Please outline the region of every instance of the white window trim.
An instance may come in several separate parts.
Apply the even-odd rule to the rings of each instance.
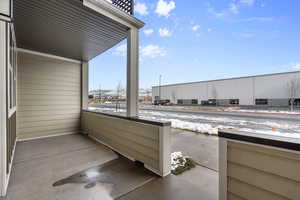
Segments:
[[[6,193],[7,178],[6,173],[6,119],[6,112],[7,108],[6,99],[6,51],[7,43],[6,39],[7,35],[7,26],[5,22],[0,22],[0,76],[0,145],[1,143],[0,150],[0,196],[4,196]]]
[[[15,51],[17,51],[15,43],[16,39],[15,37],[14,30],[13,26],[11,24],[8,29],[8,42],[7,40],[8,45],[8,49],[7,53],[8,53],[7,57],[8,63],[7,77],[8,79],[7,84],[8,82],[8,87],[12,87],[12,91],[11,88],[8,88],[8,103],[7,101],[8,107],[8,118],[10,118],[16,111],[17,104],[13,104],[16,102],[17,91],[15,90],[17,82],[14,82],[14,73],[18,73],[16,72],[18,67],[15,68],[15,72],[14,71],[13,63],[11,63],[11,56],[13,56],[13,58],[12,62],[15,62],[15,59],[18,59],[14,56],[16,55],[11,55],[11,48],[10,44],[11,44],[10,38],[10,34],[12,34],[13,43]],[[13,94],[10,93],[13,92]],[[12,107],[9,106],[12,105]],[[10,79],[12,78],[13,80]],[[15,88],[14,86],[15,83]],[[13,97],[12,99],[10,98]],[[12,86],[11,84],[12,82]]]

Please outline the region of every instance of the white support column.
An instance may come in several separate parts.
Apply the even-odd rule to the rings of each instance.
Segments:
[[[82,85],[81,93],[82,97],[81,98],[82,108],[83,110],[87,110],[88,108],[88,99],[89,83],[89,66],[88,62],[82,62],[82,70],[81,79]]]
[[[139,74],[139,69],[138,71],[139,65],[139,30],[136,28],[132,28],[128,31],[127,44],[127,116],[130,117],[134,117],[138,116],[138,102],[139,78],[138,80]]]

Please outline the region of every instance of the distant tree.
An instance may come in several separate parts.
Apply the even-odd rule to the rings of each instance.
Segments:
[[[177,99],[176,95],[176,92],[173,90],[171,94],[173,103],[176,103],[176,97]]]
[[[290,110],[293,111],[294,109],[294,103],[296,98],[299,93],[300,95],[300,83],[299,79],[295,78],[291,79],[291,80],[287,82],[287,90],[290,100]]]
[[[147,101],[151,100],[150,93],[151,93],[151,89],[147,89],[146,92],[146,99]]]
[[[116,110],[117,112],[120,106],[119,99],[120,101],[122,91],[122,87],[121,82],[119,82],[116,88]]]

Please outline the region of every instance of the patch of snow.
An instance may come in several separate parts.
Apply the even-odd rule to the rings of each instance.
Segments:
[[[300,138],[300,124],[294,123],[288,123],[276,121],[250,120],[237,119],[233,118],[207,116],[191,114],[170,113],[166,112],[144,110],[140,110],[140,117],[149,120],[171,122],[171,127],[186,130],[207,134],[216,135],[219,129],[231,129],[248,132],[255,133],[266,134],[296,138]],[[113,113],[126,112],[126,109],[119,109],[117,112],[115,108],[105,108],[89,107],[89,110],[107,112]]]
[[[124,109],[118,109],[117,112],[115,108],[108,108],[100,107],[102,108],[98,107],[88,107],[88,110],[98,112],[96,111],[102,112],[104,111],[105,113],[105,111],[117,113],[121,112],[119,113],[126,112],[126,110]]]
[[[300,134],[296,133],[289,132],[291,133],[285,132],[283,133],[279,131],[267,130],[252,129],[246,128],[243,128],[239,129],[239,131],[253,133],[265,134],[270,135],[285,137],[294,138],[300,139]]]
[[[180,129],[193,131],[197,132],[202,133],[213,135],[217,135],[219,129],[232,129],[235,127],[229,126],[221,126],[223,125],[214,126],[214,127],[210,124],[194,122],[190,122],[177,119],[164,119],[153,117],[144,117],[146,116],[142,117],[146,119],[153,120],[167,121],[171,122],[171,127]]]
[[[300,115],[300,112],[285,111],[273,110],[260,110],[244,109],[232,108],[228,108],[223,111],[232,112],[251,113],[260,113],[277,114],[285,114]]]
[[[266,121],[264,122],[252,122],[250,123],[256,124],[268,126],[274,129],[284,129],[293,130],[291,129],[296,130],[300,130],[300,126],[289,124],[278,123],[276,122]]]
[[[164,113],[153,111],[141,111],[140,113],[144,114],[148,114],[158,116],[166,117],[170,118],[170,117],[174,118],[178,118],[187,120],[188,119],[197,120],[197,119],[201,120],[205,120],[214,122],[231,123],[235,123],[240,125],[244,125],[248,122],[245,120],[240,120],[221,117],[209,117],[201,115],[194,115],[192,114],[188,115],[182,114],[168,113]]]
[[[186,163],[186,156],[185,158],[182,154],[182,152],[175,152],[171,153],[171,170],[174,170],[178,168],[179,167],[184,167]]]

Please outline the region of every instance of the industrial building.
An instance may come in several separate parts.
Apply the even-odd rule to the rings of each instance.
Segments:
[[[221,105],[254,105],[277,106],[287,106],[294,102],[294,105],[300,105],[300,71],[294,71],[296,72],[291,72],[271,74],[252,76],[234,78],[215,80],[194,82],[175,84],[156,86],[152,88],[153,101],[158,100],[170,100],[171,103],[176,104]]]

